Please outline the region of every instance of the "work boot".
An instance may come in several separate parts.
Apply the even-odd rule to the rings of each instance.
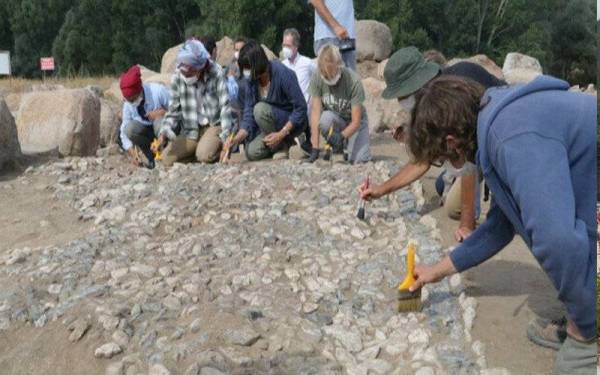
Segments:
[[[530,322],[527,327],[527,336],[532,342],[543,347],[550,348],[556,350],[560,350],[563,343],[567,337],[566,326],[567,321],[565,317],[555,320],[540,318],[535,319]]]
[[[584,342],[579,341],[567,336],[557,355],[555,369],[555,375],[597,375],[597,345],[595,339],[590,341]]]

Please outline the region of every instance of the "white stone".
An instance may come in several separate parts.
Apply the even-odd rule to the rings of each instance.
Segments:
[[[121,347],[117,344],[113,342],[111,342],[103,345],[96,349],[94,354],[96,358],[105,358],[109,359],[118,354],[122,352],[122,351]]]

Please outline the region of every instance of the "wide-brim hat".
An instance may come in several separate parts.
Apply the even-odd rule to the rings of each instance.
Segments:
[[[382,94],[383,98],[390,99],[405,97],[414,93],[420,89],[440,73],[441,69],[439,65],[435,63],[425,61],[424,57],[416,47],[406,47],[395,52],[390,58],[384,70],[384,77],[387,86]]]

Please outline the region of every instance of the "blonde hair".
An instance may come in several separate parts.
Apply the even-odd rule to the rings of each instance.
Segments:
[[[341,54],[338,47],[330,43],[327,43],[319,49],[317,61],[318,68],[321,73],[325,72],[326,67],[331,66],[336,66],[342,68],[344,64]]]

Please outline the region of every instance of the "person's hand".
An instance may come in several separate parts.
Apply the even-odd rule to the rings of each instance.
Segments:
[[[158,138],[159,142],[157,143],[153,143],[151,146],[151,151],[155,154],[159,152],[162,149],[166,142],[166,136],[163,134]]]
[[[280,131],[278,132],[274,132],[269,134],[265,137],[263,141],[268,148],[272,149],[276,149],[286,136]]]
[[[343,151],[344,143],[344,138],[342,134],[338,132],[333,132],[333,134],[329,137],[328,142],[329,144],[332,148],[334,152],[338,153]]]
[[[367,187],[366,188],[363,183],[363,185],[358,186],[358,191],[360,195],[361,199],[368,201],[381,198],[385,193],[381,185],[374,185]]]
[[[318,160],[320,152],[319,149],[313,148],[311,151],[311,153],[308,160],[309,163],[313,163],[317,160]]]
[[[136,167],[140,167],[142,163],[141,162],[137,153],[134,147],[132,147],[128,149],[127,152],[132,162]]]
[[[467,239],[473,232],[473,229],[464,226],[460,226],[455,232],[455,237],[456,241],[460,243]]]
[[[220,161],[221,163],[225,163],[229,162],[229,158],[231,150],[235,147],[233,137],[228,137],[225,141],[221,152]]]
[[[147,113],[146,115],[150,121],[155,121],[163,117],[166,113],[166,111],[165,110],[161,108]]]
[[[349,38],[349,34],[346,28],[341,25],[337,25],[333,30],[338,39],[343,40],[347,39]]]
[[[420,265],[415,266],[414,275],[417,281],[408,289],[412,292],[422,288],[425,284],[436,283],[457,272],[457,271],[448,255],[443,260],[432,266]]]

